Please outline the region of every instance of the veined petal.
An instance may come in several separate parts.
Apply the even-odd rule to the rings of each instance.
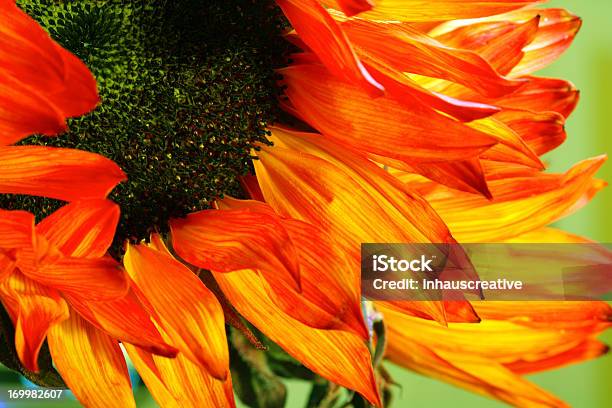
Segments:
[[[160,406],[176,408],[189,407],[197,408],[206,407],[233,408],[235,404],[230,376],[224,381],[218,380],[210,375],[207,370],[195,364],[181,354],[172,359],[156,356],[136,347],[129,345],[125,345],[128,355],[154,398]]]
[[[523,379],[511,370],[512,365],[532,359],[549,359],[553,356],[558,356],[581,346],[587,336],[581,331],[568,332],[556,329],[544,330],[530,328],[503,321],[487,320],[477,324],[467,323],[450,323],[448,328],[425,320],[407,316],[387,308],[381,308],[387,325],[388,347],[386,356],[396,363],[420,373],[438,378],[490,397],[500,399],[512,405],[542,407],[566,407],[564,403],[543,390]],[[488,341],[484,344],[477,339],[487,336]],[[510,308],[517,302],[507,302]]]
[[[335,242],[317,226],[298,220],[285,218],[281,219],[276,216],[296,248],[299,261],[302,289],[299,293],[278,283],[278,279],[270,281],[264,274],[265,285],[270,287],[269,295],[282,310],[297,320],[313,328],[345,330],[353,332],[366,340],[370,337],[361,312],[361,295],[359,273],[355,265],[337,246]],[[274,215],[273,209],[266,204],[257,201],[226,198],[217,202],[218,208],[248,208],[253,211],[266,212]]]
[[[607,158],[599,157],[578,163],[565,174],[539,174],[529,177],[519,177],[512,179],[501,179],[488,182],[494,198],[493,202],[480,197],[459,192],[434,194],[427,197],[429,202],[446,223],[459,242],[495,242],[513,237],[544,226],[576,210],[587,203],[594,194],[604,186],[600,181],[592,179],[595,173]]]
[[[76,313],[71,313],[70,318],[59,324],[53,326],[48,335],[49,347],[55,366],[70,389],[84,406],[105,408],[109,406],[109,401],[118,406],[131,408],[136,406],[133,396],[127,368],[123,355],[118,343],[107,335],[96,329],[85,321]]]
[[[64,255],[82,258],[98,258],[104,256],[113,240],[116,226],[119,218],[120,212],[119,206],[109,200],[84,200],[71,203],[61,208],[45,218],[36,226],[36,233],[44,236],[50,243],[58,248]]]
[[[35,218],[33,214],[25,211],[14,211],[0,210],[0,251],[14,249],[28,248],[34,246],[34,226]]]
[[[446,113],[461,121],[469,121],[486,117],[498,112],[500,109],[494,106],[467,100],[462,100],[431,91],[423,87],[411,79],[402,72],[397,71],[383,62],[378,60],[370,59],[366,65],[375,78],[384,86],[388,96],[405,105],[408,109],[412,108],[415,98],[429,105],[433,108]]]
[[[340,385],[357,391],[375,405],[380,406],[381,402],[371,364],[370,354],[364,342],[354,334],[342,331],[314,329],[295,320],[279,309],[269,297],[261,281],[259,281],[255,271],[245,270],[228,274],[214,273],[215,278],[226,296],[234,307],[269,338],[307,367],[325,378]]]
[[[417,30],[410,25],[393,22],[378,22],[359,19],[352,19],[342,23],[342,28],[353,43],[358,54],[367,64],[371,62],[385,65],[399,72],[404,72],[448,80],[465,86],[487,96],[498,97],[512,92],[521,86],[522,81],[503,78],[483,57],[472,51],[449,47]]]
[[[425,201],[402,186],[398,180],[369,160],[346,147],[337,145],[319,135],[274,128],[271,135],[276,147],[270,149],[262,145],[258,160],[254,162],[257,178],[266,201],[279,214],[320,226],[333,237],[341,250],[352,258],[355,272],[359,270],[361,243],[415,242],[419,243],[432,242],[437,243],[454,242],[443,222]],[[439,311],[433,318],[443,319],[442,307],[438,302],[430,305]],[[431,309],[424,305],[425,312]]]
[[[524,50],[525,54],[519,64],[512,69],[511,76],[520,76],[534,72],[547,66],[558,58],[572,43],[582,24],[581,19],[564,9],[550,9],[543,11],[541,23],[535,38]],[[517,15],[525,15],[529,11],[525,11]],[[538,10],[531,10],[532,13],[541,12]]]
[[[116,300],[104,301],[90,301],[87,294],[82,295],[63,293],[72,308],[96,328],[105,332],[113,338],[138,346],[149,352],[173,358],[177,352],[175,348],[167,344],[163,339],[145,309],[131,289],[125,296]]]
[[[179,256],[188,262],[201,268],[210,269],[219,272],[230,272],[235,270],[251,268],[258,269],[269,279],[285,281],[290,287],[299,288],[300,282],[296,251],[287,233],[277,218],[266,212],[259,212],[241,209],[231,210],[206,210],[190,214],[182,219],[175,219],[170,222],[172,234],[173,246]]]
[[[206,368],[213,377],[224,380],[227,376],[229,369],[229,360],[222,308],[215,296],[197,277],[191,270],[166,254],[144,245],[133,245],[129,244],[124,259],[124,265],[139,290],[136,294],[142,293],[155,312],[155,318],[168,335],[169,342],[194,363]]]
[[[4,0],[0,3],[0,75],[0,143],[12,143],[32,133],[55,134],[66,129],[65,118],[83,114],[93,109],[99,101],[94,77],[80,60],[70,53],[57,45],[37,23],[18,8],[14,1]]]
[[[68,201],[79,199],[103,198],[120,182],[126,179],[125,174],[113,161],[99,155],[74,149],[55,148],[40,146],[8,146],[0,148],[0,193],[6,193],[36,195]]]
[[[610,305],[602,301],[550,301],[516,302],[490,301],[482,302],[473,302],[474,307],[483,318],[487,319],[508,321],[515,324],[537,328],[545,328],[550,327],[558,329],[579,330],[593,332],[598,332],[611,325],[612,309]]]
[[[440,21],[481,17],[504,13],[506,12],[542,2],[542,0],[444,0],[438,1],[416,0],[376,0],[375,6],[371,11],[361,14],[360,17],[378,20],[395,20],[417,22]]]
[[[19,357],[24,366],[31,371],[38,372],[38,357],[39,351],[50,327],[68,318],[69,314],[68,307],[57,291],[41,285],[17,271],[9,276],[0,286],[0,296],[14,322],[15,328],[15,346]]]
[[[64,118],[59,110],[46,98],[34,92],[30,88],[11,77],[6,75],[0,66],[0,145],[7,145],[15,143],[27,136],[35,133],[47,135],[53,135],[64,132],[67,128]]]
[[[88,300],[97,301],[118,299],[126,294],[129,288],[129,283],[124,272],[116,261],[109,257],[96,259],[76,258],[62,258],[48,262],[42,261],[37,264],[32,264],[30,256],[22,260],[18,260],[18,265],[24,275],[43,284],[59,290],[77,294],[86,292]]]
[[[362,151],[400,160],[445,161],[465,159],[476,156],[497,143],[494,137],[480,132],[450,118],[439,114],[417,100],[409,111],[401,104],[389,98],[379,98],[373,99],[356,87],[333,78],[322,66],[312,65],[300,65],[286,68],[281,71],[288,86],[286,94],[303,119],[326,136],[336,141]]]
[[[301,40],[313,51],[314,51],[329,71],[339,78],[354,84],[362,88],[371,96],[382,95],[383,89],[381,85],[374,80],[359,60],[345,34],[338,24],[316,0],[276,0],[278,4],[299,35]]]
[[[350,16],[363,12],[370,10],[375,4],[374,0],[338,0],[334,1],[338,4],[339,9],[343,11],[345,15]]]

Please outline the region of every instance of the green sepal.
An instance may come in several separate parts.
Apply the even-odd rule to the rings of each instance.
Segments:
[[[285,406],[287,394],[286,388],[280,379],[269,367],[266,351],[255,348],[241,332],[230,328],[230,362],[234,391],[243,403],[252,408],[281,408]]]

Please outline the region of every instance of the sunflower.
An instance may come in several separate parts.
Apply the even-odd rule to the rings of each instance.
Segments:
[[[563,407],[564,403],[520,376],[599,356],[607,350],[595,337],[609,326],[612,310],[604,302],[362,302],[360,286],[360,243],[582,242],[586,240],[547,226],[583,205],[606,184],[594,176],[606,158],[587,159],[562,174],[546,174],[540,156],[560,145],[566,137],[563,124],[579,99],[571,82],[530,75],[556,59],[571,43],[582,22],[566,10],[532,8],[538,1],[287,0],[79,1],[0,0],[0,204],[0,297],[14,328],[14,348],[21,371],[44,384],[39,355],[48,349],[60,377],[85,406],[134,406],[124,351],[160,406],[235,406],[234,393],[253,406],[279,406],[286,396],[279,375],[313,380],[313,403],[386,404],[393,382],[384,368],[383,357],[413,370],[519,406]]]

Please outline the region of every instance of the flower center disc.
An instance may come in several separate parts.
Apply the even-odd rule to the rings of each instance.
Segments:
[[[241,195],[238,177],[251,171],[250,150],[255,142],[266,142],[265,125],[275,121],[279,114],[274,69],[283,64],[288,45],[280,33],[288,25],[271,0],[233,0],[133,1],[123,0],[95,1],[35,1],[21,0],[17,3],[44,27],[54,39],[85,62],[97,78],[102,103],[91,115],[71,120],[69,133],[53,138],[33,136],[22,143],[74,148],[101,154],[115,161],[127,174],[129,180],[116,188],[109,197],[121,206],[122,216],[116,238],[118,244],[127,239],[137,240],[145,238],[154,230],[165,232],[168,219],[209,207],[212,200],[225,194]],[[4,197],[0,201],[0,206],[26,209],[42,217],[54,210],[59,204],[51,200],[31,197]]]

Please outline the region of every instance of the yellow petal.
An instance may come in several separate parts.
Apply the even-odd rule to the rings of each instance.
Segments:
[[[171,359],[150,354],[143,350],[130,345],[125,346],[130,358],[147,387],[160,406],[164,407],[191,407],[195,408],[208,407],[230,408],[235,406],[230,376],[224,381],[213,378],[206,369],[193,363],[180,353],[176,358]]]
[[[592,178],[606,159],[605,157],[598,157],[580,162],[564,174],[547,174],[539,173],[534,176],[520,177],[490,181],[489,186],[495,200],[490,201],[478,196],[452,191],[433,193],[427,196],[429,202],[450,228],[455,238],[461,242],[494,242],[511,238],[535,229],[543,227],[576,210],[587,203],[594,194],[606,184]]]
[[[262,282],[255,271],[244,270],[232,273],[214,273],[215,278],[230,302],[241,314],[267,336],[308,368],[331,381],[360,393],[373,404],[380,406],[380,400],[371,363],[370,354],[363,340],[351,333],[342,331],[314,329],[293,319],[277,307],[275,303],[270,299]]]
[[[109,404],[128,408],[135,407],[131,386],[126,364],[121,350],[117,341],[91,326],[77,314],[73,312],[69,319],[55,326],[49,331],[48,338],[49,346],[53,361],[58,371],[76,397],[84,406],[93,407],[108,408]]]
[[[197,277],[194,273],[181,263],[164,253],[143,245],[133,245],[129,244],[124,259],[124,266],[139,289],[136,293],[144,297],[143,302],[148,302],[155,311],[155,317],[168,335],[169,343],[176,347],[191,361],[208,369],[211,375],[220,379],[226,379],[229,369],[229,357],[222,308],[215,296]]]
[[[500,399],[515,406],[552,407],[566,407],[564,403],[545,391],[525,380],[511,370],[517,364],[532,361],[536,366],[540,363],[548,368],[555,357],[561,356],[571,351],[582,348],[585,341],[589,341],[593,333],[580,330],[569,331],[557,328],[536,329],[504,321],[484,320],[480,323],[450,323],[447,328],[428,321],[408,316],[385,307],[379,308],[383,313],[387,328],[388,342],[387,357],[399,364],[425,375],[432,376],[490,397]],[[515,302],[506,302],[510,311]],[[573,360],[558,360],[561,365]]]
[[[38,354],[49,329],[69,317],[68,306],[57,291],[46,287],[26,277],[18,271],[14,271],[0,286],[0,296],[13,320],[15,327],[15,344],[18,356],[26,368],[34,372],[38,372]]]

